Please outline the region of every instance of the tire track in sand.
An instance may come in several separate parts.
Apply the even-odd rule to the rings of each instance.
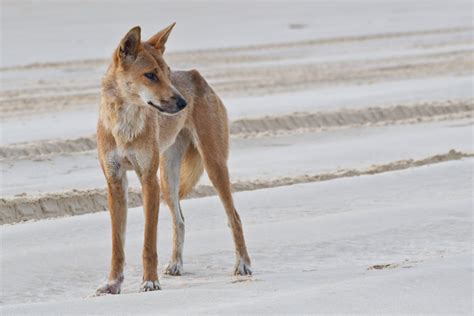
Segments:
[[[63,216],[68,216],[103,211],[107,210],[107,194],[106,189],[93,189],[89,190],[75,190],[32,196],[25,196],[6,199],[0,199],[0,224],[15,223],[28,220],[35,220]],[[474,157],[474,153],[468,153],[451,150],[446,153],[430,156],[419,160],[409,159],[390,162],[385,164],[373,165],[364,169],[343,169],[320,174],[285,177],[266,180],[258,179],[251,181],[239,181],[232,183],[233,190],[237,192],[254,190],[312,182],[326,181],[341,178],[378,174],[388,172],[467,158]],[[208,185],[198,185],[193,191],[188,198],[195,198],[216,195],[214,189]],[[141,194],[138,189],[131,188],[128,195],[128,207],[137,207],[142,205]]]
[[[374,126],[447,119],[471,117],[474,106],[474,99],[465,100],[425,102],[408,105],[402,105],[386,107],[371,107],[359,109],[343,109],[335,111],[311,113],[296,113],[279,116],[269,116],[258,118],[245,118],[231,122],[230,131],[232,137],[248,137],[269,136],[283,134],[308,132],[322,130],[354,127],[361,126]],[[96,142],[95,135],[75,139],[55,140],[49,140],[2,146],[0,148],[0,160],[32,159],[51,154],[72,154],[96,149]]]
[[[357,83],[357,84],[448,75],[463,75],[470,74],[474,68],[474,60],[470,51],[454,51],[454,52],[421,56],[412,56],[395,59],[386,59],[355,61],[335,62],[315,64],[292,65],[257,67],[245,67],[225,70],[205,75],[215,90],[224,97],[233,97],[267,95],[302,90],[324,86],[338,84]],[[23,97],[0,100],[0,115],[3,120],[13,117],[22,116],[30,116],[53,111],[62,111],[97,106],[100,102],[100,91],[97,87],[97,92],[87,92],[41,96]]]

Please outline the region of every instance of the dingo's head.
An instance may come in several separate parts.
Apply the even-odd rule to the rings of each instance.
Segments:
[[[165,49],[165,44],[171,31],[175,24],[175,23],[162,30],[145,42],[141,43],[141,32],[140,27],[134,27],[125,35],[116,51],[114,56],[115,76],[120,89],[123,96],[135,104],[142,106],[151,106],[164,113],[171,114],[177,113],[186,107],[187,103],[179,92],[172,84],[170,78],[170,70],[162,56]]]

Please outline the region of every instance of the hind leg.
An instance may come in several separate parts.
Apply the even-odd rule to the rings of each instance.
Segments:
[[[194,83],[198,89],[200,97],[195,99],[195,107],[200,109],[192,111],[194,128],[198,149],[204,161],[204,165],[209,177],[219,196],[224,206],[234,241],[236,256],[236,261],[234,272],[237,275],[249,275],[252,273],[250,267],[250,260],[247,250],[240,218],[234,206],[227,164],[229,141],[229,133],[228,120],[226,110],[222,102],[205,80],[197,71],[189,71]]]
[[[202,145],[201,152],[203,156],[206,171],[222,202],[225,209],[229,225],[231,229],[236,253],[236,261],[234,271],[234,275],[252,275],[250,258],[248,254],[240,217],[235,208],[231,191],[231,187],[227,163],[227,148],[224,146],[216,146],[212,145],[212,139],[201,139]]]
[[[185,231],[185,224],[179,201],[180,171],[183,156],[189,143],[182,135],[179,135],[173,145],[164,152],[160,168],[161,185],[162,187],[163,195],[172,215],[173,223],[173,247],[171,259],[166,268],[165,273],[171,275],[181,275],[183,272],[183,262],[182,255],[184,243]]]
[[[252,275],[250,258],[247,249],[240,218],[235,208],[231,191],[231,187],[227,163],[228,154],[229,130],[227,124],[227,117],[225,108],[219,98],[209,89],[206,106],[202,108],[208,111],[194,111],[194,121],[196,130],[198,137],[198,148],[204,162],[204,167],[224,206],[228,220],[229,225],[231,229],[236,253],[236,263],[234,269],[234,275]]]
[[[210,179],[218,193],[221,200],[224,206],[230,227],[232,231],[236,254],[236,262],[234,268],[234,275],[252,275],[250,259],[247,250],[240,218],[234,206],[233,198],[231,192],[228,170],[226,162],[217,162],[205,159],[205,167]]]

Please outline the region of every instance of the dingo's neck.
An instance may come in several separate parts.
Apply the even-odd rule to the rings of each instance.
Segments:
[[[147,113],[147,109],[133,102],[122,97],[119,91],[116,87],[108,85],[110,86],[104,86],[102,93],[102,101],[100,113],[100,119],[106,128],[111,131],[114,136],[119,142],[126,143],[132,141],[144,131]]]

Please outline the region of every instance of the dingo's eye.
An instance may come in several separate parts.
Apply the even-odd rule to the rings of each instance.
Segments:
[[[146,73],[143,75],[149,79],[149,80],[154,81],[156,81],[154,82],[158,81],[158,78],[155,73],[149,72],[151,73]]]

